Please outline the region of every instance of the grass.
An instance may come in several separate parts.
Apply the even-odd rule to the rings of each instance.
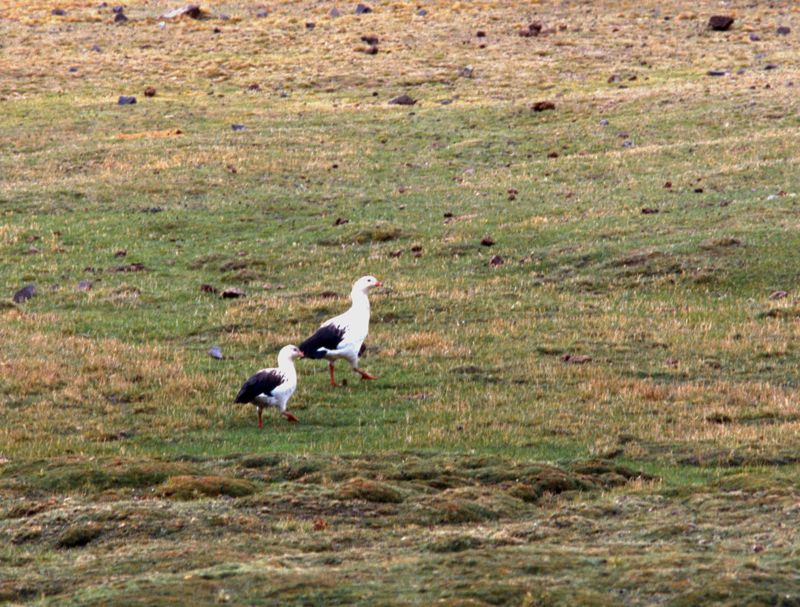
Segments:
[[[52,15],[50,3],[16,0],[0,9],[0,294],[0,530],[10,541],[0,548],[0,597],[14,604],[153,604],[178,602],[264,604],[792,604],[800,592],[790,529],[796,521],[798,447],[796,255],[798,61],[795,7],[730,3],[737,20],[730,33],[707,32],[706,19],[723,8],[694,2],[581,4],[496,2],[433,4],[378,2],[369,15],[329,17],[330,7],[306,2],[274,3],[265,19],[241,2],[207,2],[208,19],[159,22],[163,7],[137,2],[125,6],[129,23],[114,26],[110,8],[64,1],[65,16]],[[302,360],[291,409],[302,421],[291,425],[272,415],[258,432],[253,410],[229,404],[244,379],[347,305],[348,284],[366,272],[381,278],[364,366],[381,380],[363,384],[342,367],[348,387],[330,391],[324,365]],[[543,36],[522,38],[517,30],[533,20],[545,23]],[[33,282],[38,294],[22,304],[11,303],[13,293]],[[378,36],[378,55],[364,54],[363,35]],[[386,104],[402,92],[419,100],[413,107]],[[553,100],[555,111],[532,112],[532,103]],[[246,292],[239,300],[218,296],[228,286]],[[132,93],[138,104],[118,107],[116,97]],[[220,345],[222,361],[206,355]]]

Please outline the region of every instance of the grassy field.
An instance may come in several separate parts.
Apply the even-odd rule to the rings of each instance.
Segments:
[[[800,605],[800,412],[797,401],[800,324],[799,267],[800,8],[789,2],[582,1],[374,2],[370,14],[354,15],[355,3],[299,2],[206,2],[204,19],[160,18],[174,3],[137,0],[125,5],[126,23],[95,1],[11,0],[0,5],[0,568],[0,603],[47,605],[231,604],[236,605]],[[243,380],[346,306],[351,281],[370,272],[385,283],[372,297],[373,320],[363,365],[381,380],[365,383],[341,366],[349,385],[331,390],[324,362],[299,361],[299,388],[289,406],[301,423],[289,424],[270,411],[260,432],[254,410],[230,404]],[[737,21],[726,33],[706,28],[712,14],[731,14]],[[15,304],[11,296],[30,283],[35,297]],[[387,103],[401,93],[418,100],[412,107]],[[533,21],[544,25],[539,36],[519,35]],[[219,293],[233,286],[246,297],[225,300]],[[136,95],[136,105],[118,105],[119,95]],[[377,37],[377,54],[362,37]],[[224,360],[207,356],[216,344]],[[533,111],[544,100],[555,109]]]

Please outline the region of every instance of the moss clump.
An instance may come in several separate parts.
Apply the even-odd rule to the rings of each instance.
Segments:
[[[221,496],[240,497],[250,495],[256,491],[255,485],[249,481],[221,476],[197,476],[185,475],[168,478],[160,488],[158,493],[163,496],[175,499],[189,500],[207,497],[216,497]]]
[[[67,549],[85,546],[90,542],[98,537],[102,534],[102,528],[95,524],[84,524],[82,525],[77,525],[67,528],[58,538],[56,542],[57,547]]]
[[[398,490],[391,486],[386,484],[358,477],[352,479],[339,488],[338,496],[343,499],[362,499],[370,502],[381,503],[400,503],[404,501],[404,497]]]

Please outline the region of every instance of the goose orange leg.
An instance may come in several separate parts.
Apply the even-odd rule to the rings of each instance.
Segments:
[[[259,406],[258,408],[257,406],[258,414],[258,427],[259,429],[263,428],[262,413],[263,408]]]
[[[336,387],[337,385],[335,381],[334,372],[334,364],[331,360],[329,363],[330,382],[331,386]]]
[[[363,381],[364,380],[376,380],[379,378],[375,376],[374,376],[369,373],[358,368],[354,367],[354,371],[360,374]]]
[[[281,414],[290,422],[299,422],[299,419],[296,417],[291,413],[287,411],[286,411]]]

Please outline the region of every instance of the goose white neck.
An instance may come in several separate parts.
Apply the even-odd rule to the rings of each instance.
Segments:
[[[359,289],[354,288],[351,292],[352,307],[356,309],[369,311],[370,307],[369,300],[367,294],[363,291]]]
[[[279,355],[278,360],[278,368],[292,376],[295,375],[295,368],[294,361],[288,353],[287,355]]]

